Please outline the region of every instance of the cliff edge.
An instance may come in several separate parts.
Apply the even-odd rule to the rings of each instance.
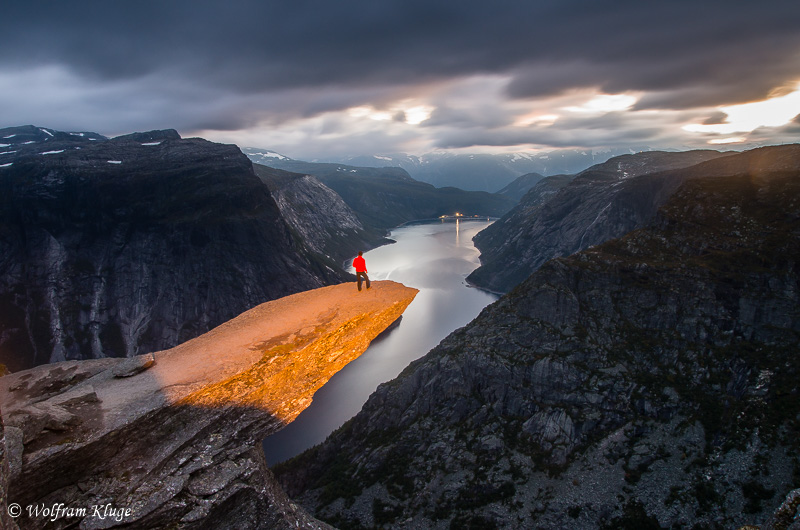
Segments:
[[[259,442],[291,421],[311,402],[314,392],[342,367],[362,353],[374,337],[396,320],[418,292],[391,281],[373,282],[373,288],[359,293],[352,283],[315,289],[259,305],[214,329],[174,348],[127,359],[103,359],[65,362],[37,367],[0,378],[0,405],[5,431],[5,452],[8,468],[8,506],[18,505],[22,514],[16,520],[21,527],[150,528],[168,525],[186,528],[324,527],[288,500],[267,469]]]

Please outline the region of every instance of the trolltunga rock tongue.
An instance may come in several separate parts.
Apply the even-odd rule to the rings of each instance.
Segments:
[[[382,281],[359,293],[352,283],[316,289],[262,304],[201,336],[171,349],[127,359],[102,359],[45,365],[0,378],[0,405],[4,426],[8,470],[8,501],[24,508],[17,523],[26,528],[54,527],[108,528],[119,524],[140,527],[213,527],[217,522],[242,527],[324,527],[290,502],[267,470],[260,445],[261,439],[285,426],[310,404],[314,392],[342,367],[361,354],[375,337],[397,319],[418,291],[390,281]],[[73,512],[59,512],[59,518],[28,516],[27,506],[74,508]]]

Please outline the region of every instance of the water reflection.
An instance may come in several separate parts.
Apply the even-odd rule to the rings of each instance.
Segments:
[[[338,373],[315,394],[313,403],[287,427],[264,441],[265,454],[270,465],[285,460],[322,441],[334,430],[359,411],[369,396],[379,384],[395,378],[409,363],[425,354],[452,331],[466,324],[497,296],[466,286],[465,277],[479,265],[479,252],[472,244],[472,237],[491,223],[484,221],[462,221],[439,222],[402,227],[393,231],[390,237],[398,242],[363,254],[372,280],[393,280],[421,290],[406,310],[400,325],[369,347],[365,353]]]

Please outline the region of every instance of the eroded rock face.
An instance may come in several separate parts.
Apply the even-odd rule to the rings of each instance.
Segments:
[[[323,288],[265,303],[197,338],[172,349],[127,359],[69,361],[35,368],[0,378],[0,404],[5,431],[9,483],[8,500],[23,506],[88,508],[88,514],[63,516],[54,521],[24,513],[18,520],[23,528],[54,527],[106,528],[118,525],[139,528],[174,526],[190,528],[318,528],[325,527],[288,500],[267,469],[260,444],[263,438],[292,421],[311,401],[314,392],[342,367],[363,352],[373,338],[395,321],[416,295],[416,290],[387,281],[373,283],[372,289],[358,293],[353,283]],[[101,517],[92,507],[115,509],[113,517]]]
[[[10,475],[8,454],[6,446],[5,428],[0,420],[0,527],[4,529],[15,530],[18,528],[13,518],[9,512],[8,497],[9,475]],[[12,507],[12,514],[14,509]]]
[[[800,489],[796,489],[789,493],[784,501],[760,529],[761,530],[800,530]]]
[[[518,205],[499,220],[475,237],[475,245],[481,252],[481,266],[470,274],[468,280],[477,286],[498,292],[507,292],[552,258],[565,256],[622,235],[649,222],[659,208],[683,181],[698,173],[675,171],[726,155],[720,152],[703,150],[678,153],[646,152],[616,157],[588,169],[571,178],[563,176],[549,178],[523,198]]]
[[[312,175],[338,194],[368,228],[387,230],[410,221],[437,218],[441,215],[459,212],[471,215],[490,216],[502,215],[512,208],[515,201],[507,197],[481,191],[466,191],[456,188],[437,188],[429,184],[417,181],[410,177],[406,171],[398,167],[361,167],[332,163],[315,163],[273,158],[267,160],[255,153],[251,159],[269,166],[296,173]]]
[[[3,129],[2,165],[0,175],[0,363],[16,371],[44,363],[104,357],[128,357],[178,345],[262,302],[345,280],[348,276],[334,264],[322,262],[294,237],[265,185],[255,176],[251,163],[236,146],[218,144],[199,139],[181,139],[176,131],[154,131],[109,139],[86,133],[67,133],[32,127]]]
[[[292,228],[297,231],[304,243],[314,251],[341,264],[357,255],[358,251],[364,251],[389,241],[384,238],[382,230],[368,229],[363,225],[354,211],[343,201],[341,197],[313,176],[293,173],[255,164],[254,168],[256,173],[268,186],[283,216]]]
[[[405,370],[398,378],[379,387],[358,415],[319,446],[274,470],[289,494],[318,517],[342,527],[388,525],[394,528],[492,527],[515,528],[735,527],[764,521],[798,483],[799,463],[800,369],[796,352],[800,333],[800,151],[795,145],[761,152],[774,158],[741,166],[728,177],[690,179],[676,191],[649,226],[570,257],[553,260]]]

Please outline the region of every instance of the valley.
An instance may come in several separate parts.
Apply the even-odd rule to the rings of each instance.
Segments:
[[[113,498],[136,507],[140,523],[198,528],[235,520],[244,527],[433,528],[503,528],[740,527],[764,523],[800,483],[797,345],[800,341],[797,257],[800,253],[800,145],[778,145],[743,151],[645,151],[612,157],[574,173],[520,173],[493,193],[436,186],[413,178],[404,167],[373,167],[283,159],[162,130],[114,137],[27,126],[0,128],[0,361],[9,372],[3,392],[2,485],[10,501]],[[339,332],[359,340],[358,351],[309,386],[303,377],[284,376],[254,392],[271,398],[271,418],[232,401],[236,391],[202,413],[149,398],[152,418],[113,390],[136,386],[166,368],[157,362],[161,353],[205,343],[186,358],[194,367],[225,365],[229,349],[213,331],[265,303],[290,317],[304,314],[291,300],[329,290],[321,320],[281,334],[282,345],[319,332],[318,362],[299,350],[283,357],[288,375],[340,357]],[[259,446],[264,435],[281,430],[308,405],[320,379],[344,380],[313,397],[327,419],[351,391],[363,395],[318,439],[280,457],[266,456]],[[420,295],[396,294],[405,301],[362,336],[349,261],[358,250],[366,251],[374,282],[400,281]],[[391,371],[355,389],[359,367],[371,363],[367,344],[407,309],[407,314],[373,347],[398,342]],[[440,224],[405,226],[432,237],[409,247],[392,242],[397,225],[459,213],[500,219],[495,222],[461,221],[455,233]],[[47,477],[67,475],[48,451],[85,463],[94,450],[108,458],[74,484]],[[184,433],[180,449],[167,446],[150,460],[140,458],[149,432]],[[423,338],[426,321],[451,314],[433,340]],[[346,307],[355,311],[350,324],[327,325]],[[258,378],[249,374],[230,383],[245,392]],[[163,395],[195,395],[180,384]],[[232,429],[243,433],[235,443],[220,443]],[[438,256],[446,245],[456,254]]]

